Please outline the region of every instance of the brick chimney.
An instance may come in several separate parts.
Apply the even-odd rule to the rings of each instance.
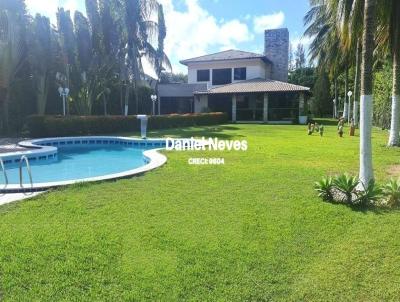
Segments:
[[[265,35],[264,54],[272,63],[271,75],[271,79],[284,82],[287,82],[288,78],[288,67],[289,45],[289,33],[287,28],[282,28],[278,29],[265,30]]]

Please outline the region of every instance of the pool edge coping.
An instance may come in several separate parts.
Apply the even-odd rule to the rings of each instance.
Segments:
[[[111,174],[74,180],[61,181],[57,182],[39,183],[33,184],[33,186],[28,186],[22,187],[18,184],[10,184],[5,188],[0,190],[0,194],[36,192],[80,183],[95,182],[114,180],[133,177],[140,175],[164,165],[167,161],[167,157],[159,152],[165,148],[155,148],[153,149],[145,150],[141,153],[149,162],[143,166],[133,169]],[[18,151],[20,152],[7,153],[8,156],[19,154],[21,156],[35,152],[41,153],[50,150],[47,148],[57,149],[57,147],[36,145],[35,142],[58,139],[88,139],[92,138],[99,139],[105,138],[106,139],[121,139],[129,141],[146,142],[156,142],[165,141],[165,139],[146,139],[116,136],[78,136],[74,137],[60,137],[37,139],[23,141],[17,144],[35,150]]]

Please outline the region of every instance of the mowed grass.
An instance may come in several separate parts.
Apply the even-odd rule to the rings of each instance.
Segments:
[[[313,189],[313,183],[325,175],[345,172],[358,173],[358,137],[338,137],[334,126],[325,126],[325,137],[307,136],[305,126],[245,125],[214,126],[152,132],[153,136],[169,135],[189,137],[193,135],[217,136],[223,139],[247,139],[249,146],[248,152],[165,152],[169,159],[166,165],[141,177],[105,183],[79,185],[59,190],[28,200],[0,207],[0,300],[9,301],[287,301],[395,301],[400,298],[400,211],[372,209],[360,211],[345,206],[325,203],[318,199]],[[397,171],[393,167],[400,164],[400,149],[385,148],[387,132],[375,129],[373,135],[374,166],[378,182],[389,179],[388,171]],[[225,157],[225,166],[192,166],[187,163],[188,157]]]

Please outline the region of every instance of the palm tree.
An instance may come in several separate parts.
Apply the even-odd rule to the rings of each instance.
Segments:
[[[159,3],[158,12],[158,47],[156,53],[156,57],[155,68],[158,79],[160,78],[161,74],[164,70],[171,72],[172,72],[172,67],[168,57],[165,52],[164,49],[164,42],[167,34],[164,15],[163,8],[164,7],[160,4]]]
[[[76,60],[77,58],[77,53],[76,38],[74,30],[74,26],[70,15],[70,11],[66,11],[62,8],[59,8],[57,12],[57,27],[62,56],[62,71],[61,73],[65,75],[65,80],[62,84],[69,87],[71,92],[77,93],[79,85],[79,80],[77,76],[78,73],[76,68],[77,64]],[[69,102],[67,102],[67,113],[69,113]]]
[[[338,85],[337,80],[342,68],[342,56],[340,50],[340,40],[337,28],[336,12],[334,8],[328,5],[327,1],[321,0],[310,0],[311,8],[304,18],[304,22],[306,29],[304,35],[313,38],[309,48],[309,56],[311,61],[318,61],[318,68],[322,68],[328,71],[329,75],[333,78],[335,90],[334,93],[336,102],[339,102],[338,91]]]
[[[37,114],[41,115],[45,114],[48,93],[51,77],[51,67],[53,55],[52,34],[52,30],[50,26],[50,22],[48,18],[38,14],[34,19],[32,25],[32,32],[30,36],[29,51],[30,64],[32,72],[37,101]]]
[[[374,179],[372,161],[372,142],[371,138],[372,122],[373,94],[373,77],[372,70],[373,66],[374,36],[376,20],[376,8],[377,4],[376,0],[365,0],[363,22],[362,51],[361,76],[360,118],[360,166],[359,177],[362,184],[366,186]]]
[[[24,33],[26,22],[26,15],[24,1],[20,0],[9,0],[0,2],[0,100],[2,119],[0,122],[0,129],[7,133],[9,122],[9,111],[10,93],[11,85],[24,61],[24,55],[26,50],[25,43]]]
[[[383,38],[379,39],[379,43],[382,45],[388,45],[388,52],[390,52],[392,59],[393,76],[392,93],[392,101],[391,124],[388,146],[398,146],[400,141],[399,137],[400,125],[400,68],[400,3],[396,0],[386,0],[380,7],[382,12],[379,19],[381,24],[379,24],[381,34],[383,31]]]
[[[79,65],[79,69],[81,78],[81,83],[77,98],[74,101],[74,107],[77,114],[84,115],[89,115],[92,113],[93,97],[93,89],[91,89],[90,77],[91,75],[93,60],[92,41],[92,37],[88,21],[84,15],[80,12],[76,11],[74,15],[74,27],[76,39],[77,49],[77,64]]]

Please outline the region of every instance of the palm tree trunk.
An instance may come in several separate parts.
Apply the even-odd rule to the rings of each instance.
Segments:
[[[124,111],[123,98],[123,85],[121,80],[120,82],[119,88],[120,92],[119,90],[120,96],[120,105],[121,115],[124,115]]]
[[[334,118],[338,118],[337,111],[338,106],[340,105],[338,99],[338,94],[337,81],[337,77],[335,72],[334,77],[334,86],[335,102],[336,102],[335,105],[334,112],[335,110],[334,114]]]
[[[358,124],[358,113],[359,107],[358,103],[359,97],[359,91],[360,71],[360,65],[361,47],[360,40],[357,41],[356,60],[355,76],[354,85],[354,97],[353,112],[353,116],[354,124],[357,128]]]
[[[350,112],[350,105],[348,95],[347,96],[348,90],[348,84],[349,76],[348,67],[346,63],[345,78],[345,112],[344,117],[345,121],[347,121],[349,120]]]
[[[400,37],[399,39],[400,31],[400,5],[395,0],[394,3],[395,14],[394,23],[394,37],[392,53],[393,59],[393,74],[392,97],[391,125],[388,146],[395,146],[399,145],[400,108],[400,65]]]
[[[124,114],[126,117],[129,113],[129,99],[130,89],[128,83],[126,83],[125,90],[125,97],[124,110]]]
[[[46,114],[45,113],[47,100],[47,81],[48,83],[47,75],[40,75],[42,76],[38,76],[37,87],[37,114],[42,115]]]
[[[371,137],[373,104],[373,85],[372,87],[373,77],[372,71],[373,65],[374,38],[376,9],[376,0],[365,0],[364,12],[362,44],[361,86],[360,109],[360,168],[359,175],[360,181],[364,186],[368,185],[370,181],[374,179],[372,161],[372,141]]]
[[[3,99],[2,112],[2,130],[4,134],[8,133],[9,127],[9,89],[5,89],[4,100]]]
[[[107,103],[105,95],[103,95],[103,101],[104,111],[104,115],[107,116]]]

